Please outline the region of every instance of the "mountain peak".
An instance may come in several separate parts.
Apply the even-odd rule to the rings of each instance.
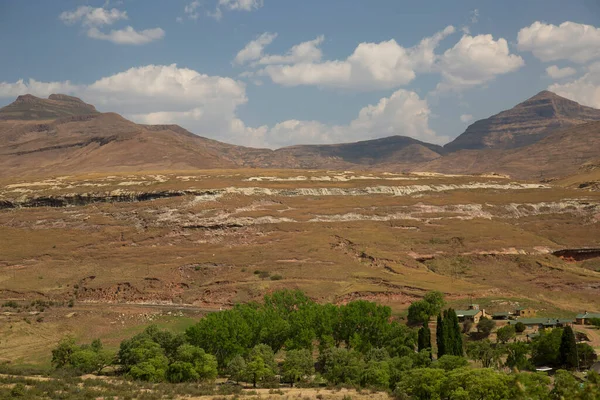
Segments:
[[[477,149],[492,148],[501,149],[521,147],[534,143],[547,136],[557,129],[569,127],[588,122],[600,120],[600,110],[584,106],[574,101],[567,99],[549,91],[544,90],[512,108],[482,120],[477,121],[468,127],[466,131],[444,147],[448,150],[455,151],[466,149]]]
[[[88,104],[76,97],[70,96],[63,94],[52,94],[46,99],[40,98],[30,94],[25,94],[17,97],[14,102],[0,109],[0,119],[25,120],[45,120],[76,115],[80,115],[99,114],[93,105]]]

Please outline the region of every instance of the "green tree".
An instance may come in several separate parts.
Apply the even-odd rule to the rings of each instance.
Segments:
[[[448,317],[449,321],[448,328],[449,333],[448,335],[449,345],[446,346],[451,349],[451,354],[456,356],[460,356],[462,357],[464,353],[463,348],[462,332],[459,323],[457,315],[454,309],[450,308],[448,311]]]
[[[257,356],[259,356],[272,371],[275,371],[277,366],[275,359],[274,353],[270,346],[263,344],[258,344],[252,348],[247,359],[251,359]]]
[[[114,357],[113,353],[100,348],[96,351],[92,348],[84,348],[74,351],[70,358],[70,366],[81,373],[100,373],[103,368],[111,364]]]
[[[67,336],[60,340],[56,348],[52,350],[52,357],[51,364],[56,368],[61,368],[65,367],[69,365],[71,360],[71,356],[78,348],[75,342],[75,338],[71,336]]]
[[[507,355],[506,362],[506,366],[512,369],[516,368],[521,371],[528,370],[532,368],[530,360],[528,358],[530,351],[530,345],[527,343],[518,341],[513,343],[508,344],[505,348]]]
[[[485,340],[469,342],[466,347],[466,352],[469,358],[475,361],[480,362],[483,368],[489,368],[497,365],[500,360],[502,353],[501,349],[493,345],[490,340],[486,339]]]
[[[560,361],[561,365],[569,369],[572,369],[578,367],[578,361],[577,346],[575,336],[572,327],[568,326],[563,329],[561,339],[560,348],[559,346]]]
[[[577,353],[579,357],[579,367],[583,369],[588,369],[597,361],[598,357],[596,353],[592,347],[586,343],[577,343]]]
[[[241,381],[246,377],[244,376],[246,369],[246,363],[243,357],[239,355],[234,356],[229,362],[227,366],[227,372],[230,376],[231,379],[237,382]]]
[[[332,348],[325,351],[321,356],[321,362],[323,366],[323,375],[327,381],[335,385],[340,384],[358,384],[360,380],[362,368],[360,354],[353,350],[349,350],[345,348]]]
[[[409,306],[407,319],[410,324],[420,324],[429,321],[430,317],[440,313],[445,303],[444,298],[442,293],[437,291],[433,291],[426,294],[422,300],[413,303]]]
[[[419,352],[426,349],[431,349],[431,332],[427,322],[424,322],[422,327],[419,329],[418,334],[418,350]]]
[[[177,383],[193,381],[198,381],[200,378],[194,367],[194,365],[188,362],[180,361],[175,361],[169,365],[166,371],[165,376],[167,381],[171,383]]]
[[[483,317],[482,317],[477,325],[477,331],[483,334],[485,336],[483,337],[488,337],[496,326],[496,322],[494,320]]]
[[[290,350],[286,351],[285,358],[282,365],[281,371],[283,380],[289,383],[291,387],[302,378],[311,376],[314,372],[314,362],[311,354],[309,350],[303,349],[301,350]]]
[[[213,355],[207,354],[202,348],[188,344],[183,344],[177,348],[175,356],[176,360],[181,362],[190,364],[198,376],[194,380],[212,380],[216,378],[218,371],[218,364],[216,359]]]
[[[258,383],[266,378],[274,375],[274,371],[270,367],[264,360],[260,355],[256,354],[247,360],[246,364],[245,375],[249,382],[252,382],[254,388],[256,388],[257,384]]]
[[[519,321],[514,325],[516,333],[521,333],[525,331],[526,329],[526,325]]]
[[[442,369],[422,368],[420,369],[412,369],[403,374],[394,391],[395,397],[399,399],[437,400],[441,399],[444,394],[443,389],[446,379],[447,372]]]
[[[464,367],[468,365],[468,361],[464,357],[460,356],[450,355],[445,355],[432,363],[432,367],[442,369],[448,371]]]
[[[443,392],[448,399],[467,399],[504,400],[510,398],[510,384],[511,378],[506,374],[500,373],[492,369],[484,368],[479,369],[461,368],[449,372],[442,388]]]
[[[514,326],[512,325],[505,325],[497,330],[496,333],[497,337],[497,341],[502,343],[506,343],[511,339],[515,338],[516,334],[516,330]]]
[[[446,335],[446,331],[444,328],[444,320],[441,314],[438,314],[437,318],[436,331],[437,356],[437,358],[441,358],[442,356],[446,354],[446,344],[447,340]]]
[[[216,357],[220,367],[224,368],[233,357],[245,354],[248,348],[253,347],[254,336],[254,332],[251,326],[239,310],[235,309],[208,314],[196,324],[187,329],[185,333],[189,343],[203,349]]]
[[[169,365],[167,357],[163,355],[160,355],[135,364],[129,369],[127,376],[135,380],[154,382],[161,382],[165,380],[165,375]]]
[[[552,398],[555,399],[575,399],[579,398],[580,391],[580,384],[577,380],[572,374],[565,370],[557,370],[554,379],[554,387],[551,392]]]
[[[508,398],[516,400],[545,400],[550,399],[549,395],[550,379],[545,373],[521,373],[517,372],[510,375],[513,381],[509,383],[510,390],[510,394]]]
[[[562,329],[558,328],[553,329],[545,329],[539,331],[539,335],[532,340],[531,345],[531,361],[536,366],[548,366],[553,367],[560,366],[561,362],[560,357],[560,347],[562,339]]]
[[[390,364],[386,361],[379,361],[372,359],[366,363],[362,371],[360,380],[362,386],[378,388],[384,390],[388,388],[390,383]]]

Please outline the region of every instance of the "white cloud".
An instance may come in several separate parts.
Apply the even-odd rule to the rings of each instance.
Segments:
[[[219,21],[222,17],[223,9],[235,11],[252,11],[259,8],[263,7],[265,1],[261,0],[219,0],[214,13],[210,13],[208,14]]]
[[[521,29],[518,34],[518,48],[522,51],[531,51],[535,57],[543,61],[568,60],[578,63],[585,63],[589,61],[600,57],[600,29],[590,25],[581,24],[568,21],[563,23],[558,26],[537,21],[530,26]]]
[[[524,65],[523,59],[519,56],[510,53],[506,39],[501,38],[494,40],[490,34],[473,36],[463,35],[459,42],[453,47],[445,51],[440,58],[438,67],[442,74],[443,81],[437,86],[437,91],[452,90],[460,90],[483,84],[492,80],[498,75],[515,71]]]
[[[470,16],[470,22],[473,24],[477,23],[479,20],[479,10],[477,9],[475,9],[471,11]]]
[[[556,83],[549,86],[548,90],[552,91],[559,95],[573,100],[585,105],[596,108],[600,108],[600,62],[598,62],[589,66],[586,73],[581,77],[571,82],[560,84]]]
[[[206,75],[187,68],[180,68],[174,65],[149,65],[130,69],[98,80],[88,85],[76,85],[69,82],[40,82],[33,80],[10,83],[0,81],[0,98],[11,98],[28,93],[45,97],[52,93],[64,93],[77,96],[105,111],[116,111],[137,122],[153,124],[177,123],[197,134],[239,144],[275,147],[298,143],[331,143],[383,137],[393,135],[405,135],[429,142],[442,143],[447,141],[447,137],[438,136],[429,127],[430,110],[427,101],[421,98],[414,92],[401,89],[375,104],[364,107],[353,121],[346,125],[329,125],[314,121],[287,120],[279,123],[270,128],[266,126],[248,127],[237,115],[237,108],[247,102],[244,83],[230,78]]]
[[[59,17],[65,24],[72,25],[76,23],[81,22],[83,26],[95,26],[110,25],[119,20],[124,20],[128,19],[127,13],[125,11],[121,11],[115,8],[109,10],[104,8],[95,8],[88,6],[80,6],[73,11],[66,11],[61,13]]]
[[[469,114],[462,114],[460,117],[461,122],[466,123],[468,123],[474,119],[473,115]]]
[[[165,35],[164,29],[158,28],[148,29],[137,32],[132,26],[127,26],[126,28],[118,30],[112,30],[108,33],[104,33],[93,27],[88,30],[87,35],[91,38],[102,40],[106,40],[116,44],[140,45],[149,43],[156,40],[162,39]]]
[[[559,79],[573,75],[577,72],[574,68],[570,67],[560,68],[555,65],[553,65],[546,68],[546,72],[548,76],[554,79]]]
[[[255,61],[259,59],[263,56],[264,48],[268,45],[277,37],[277,33],[271,33],[265,32],[259,36],[254,40],[250,41],[243,49],[238,52],[233,62],[240,65],[251,61]]]
[[[281,122],[266,131],[264,141],[271,147],[278,147],[295,143],[336,143],[386,137],[393,135],[403,135],[412,137],[419,140],[435,143],[444,143],[448,141],[448,137],[436,135],[434,131],[429,128],[429,120],[430,110],[426,100],[421,99],[415,92],[399,89],[389,97],[383,98],[376,104],[367,106],[360,110],[357,117],[347,125],[329,125],[316,121],[309,121],[289,120]]]
[[[65,24],[70,25],[78,23],[87,28],[87,36],[94,39],[102,40],[106,40],[116,44],[141,45],[163,38],[165,34],[164,30],[160,28],[155,28],[137,31],[133,27],[129,26],[122,29],[112,30],[108,33],[101,32],[99,27],[106,25],[111,25],[120,20],[124,20],[128,19],[127,13],[114,8],[110,10],[103,8],[95,8],[88,6],[81,6],[73,11],[65,11],[58,16]]]
[[[257,63],[262,65],[275,64],[293,64],[307,62],[315,62],[320,60],[322,56],[322,52],[319,47],[324,40],[324,36],[320,35],[316,39],[308,41],[295,45],[284,55],[266,55],[260,58]]]
[[[376,43],[360,43],[349,57],[344,60],[333,60],[321,62],[312,62],[303,60],[291,65],[276,64],[268,66],[256,73],[259,75],[267,75],[276,83],[287,86],[310,85],[371,90],[395,88],[408,83],[414,79],[417,71],[430,71],[436,59],[434,49],[439,45],[440,41],[455,31],[454,27],[449,26],[442,31],[422,40],[418,45],[411,48],[405,48],[393,40]],[[312,56],[316,57],[316,46],[319,42],[318,39],[310,44],[304,43],[304,48],[310,48]],[[288,55],[278,56],[280,60],[289,61],[292,53],[291,49]],[[270,63],[278,58],[271,56],[264,59]]]
[[[197,10],[200,5],[200,1],[199,0],[195,0],[185,5],[184,9],[184,13],[188,16],[188,18],[195,20],[199,18],[199,14]]]

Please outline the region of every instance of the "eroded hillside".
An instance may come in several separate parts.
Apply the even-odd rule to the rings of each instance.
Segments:
[[[268,291],[284,288],[300,288],[315,300],[341,302],[361,298],[389,304],[397,313],[429,290],[442,290],[451,301],[466,301],[469,297],[491,301],[522,301],[542,309],[576,311],[595,308],[600,291],[600,259],[577,260],[551,255],[554,251],[572,248],[600,247],[600,193],[542,183],[513,181],[503,176],[448,176],[436,174],[405,174],[310,171],[215,170],[142,174],[66,176],[44,180],[11,180],[0,186],[0,300],[72,302],[75,307],[46,311],[45,322],[25,324],[22,315],[7,313],[1,318],[30,333],[13,337],[30,338],[33,351],[44,349],[57,332],[72,331],[84,335],[82,329],[91,317],[108,336],[138,319],[126,315],[151,315],[178,310],[200,313],[259,298]],[[0,357],[14,358],[11,348],[6,342],[0,342]]]

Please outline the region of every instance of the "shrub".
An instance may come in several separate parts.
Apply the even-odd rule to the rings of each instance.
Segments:
[[[277,274],[275,275],[273,275],[269,278],[274,281],[281,280],[284,278],[281,275]]]
[[[516,333],[521,333],[525,331],[526,329],[526,325],[519,321],[514,325]]]
[[[19,308],[19,304],[15,301],[8,301],[4,303],[3,303],[2,307],[11,308]]]

